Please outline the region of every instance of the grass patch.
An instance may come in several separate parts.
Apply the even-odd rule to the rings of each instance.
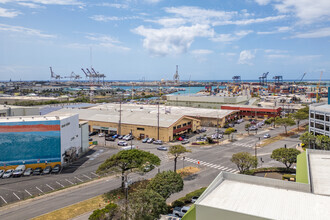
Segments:
[[[64,220],[73,218],[82,214],[88,212],[92,211],[96,209],[105,207],[107,205],[102,195],[89,199],[72,205],[61,209],[59,209],[49,213],[33,218],[33,220],[45,220],[43,219],[52,220]]]
[[[283,136],[276,136],[274,137],[273,137],[263,140],[261,144],[260,143],[259,147],[263,147],[272,143],[274,143],[287,137]]]
[[[181,177],[184,178],[191,175],[196,173],[200,171],[200,169],[196,167],[194,167],[188,166],[190,167],[186,167],[181,169],[176,170],[177,173],[180,174]]]

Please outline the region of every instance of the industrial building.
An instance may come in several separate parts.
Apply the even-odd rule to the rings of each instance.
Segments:
[[[82,123],[80,127],[78,115],[63,115],[59,116],[42,116],[10,117],[0,118],[0,167],[15,166],[24,164],[28,167],[33,167],[60,164],[66,163],[70,162],[77,157],[80,152],[87,150],[82,148],[82,134],[86,134],[88,139],[88,127]]]
[[[309,132],[311,132],[316,135],[326,135],[330,137],[330,104],[318,103],[310,105],[309,111]]]
[[[193,132],[202,127],[200,126],[209,126],[224,125],[226,120],[233,120],[238,117],[237,115],[237,111],[227,110],[204,109],[181,107],[177,107],[159,106],[155,105],[119,104],[106,104],[84,109],[73,109],[69,108],[63,109],[50,113],[51,116],[70,113],[79,115],[80,120],[88,121],[89,131],[124,134],[132,133],[135,137],[142,138],[148,137],[158,139],[165,141],[171,141],[176,136],[188,132]]]
[[[69,99],[70,98],[66,96],[58,97],[49,97],[31,96],[0,96],[0,104],[15,105],[18,103],[25,102],[31,102],[40,103],[50,101],[68,101]]]
[[[35,115],[39,115],[39,107],[30,107],[20,106],[16,106],[0,105],[0,117],[17,116],[24,116]]]
[[[191,94],[187,95],[166,95],[167,103],[167,105],[172,106],[183,106],[187,107],[204,108],[215,108],[219,109],[222,105],[227,104],[243,104],[249,101],[249,96],[214,96],[198,95],[194,95]]]
[[[282,108],[280,107],[268,108],[252,106],[244,105],[224,105],[220,107],[223,110],[234,110],[239,111],[239,115],[242,117],[257,118],[263,118],[276,117],[281,115]]]

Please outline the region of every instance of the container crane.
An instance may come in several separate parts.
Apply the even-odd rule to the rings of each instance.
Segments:
[[[60,80],[62,77],[60,75],[56,75],[53,71],[51,66],[50,69],[51,75],[51,79]]]

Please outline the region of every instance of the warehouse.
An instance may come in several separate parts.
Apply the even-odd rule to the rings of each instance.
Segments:
[[[48,115],[54,115],[70,113],[79,114],[79,119],[82,120],[88,121],[90,131],[114,134],[127,134],[132,132],[135,137],[142,138],[148,137],[158,139],[165,141],[171,141],[175,136],[189,132],[193,132],[202,127],[200,126],[210,126],[223,125],[227,117],[234,117],[238,111],[226,110],[205,109],[181,107],[177,107],[159,106],[159,120],[158,117],[158,105],[116,104],[104,104],[85,109],[74,109],[70,108],[62,109],[51,113]]]
[[[0,117],[15,116],[24,116],[35,115],[39,115],[40,113],[39,107],[30,107],[20,106],[16,106],[0,105]]]
[[[241,117],[261,118],[267,118],[280,116],[281,114],[282,108],[280,107],[268,108],[252,106],[244,105],[225,105],[220,107],[222,108],[220,109],[227,110],[235,110],[239,111],[240,118]]]
[[[82,132],[79,126],[79,122],[78,115],[64,115],[60,116],[42,116],[10,117],[0,118],[0,167],[4,167],[8,168],[8,166],[25,165],[29,167],[52,165],[71,162],[77,155],[82,150],[81,145],[81,136]]]

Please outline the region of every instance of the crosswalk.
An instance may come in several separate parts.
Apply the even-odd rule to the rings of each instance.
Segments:
[[[255,146],[255,144],[243,143],[238,142],[234,142],[233,144],[232,142],[232,145],[237,146],[249,148],[254,148]]]
[[[209,167],[223,171],[234,173],[238,173],[239,172],[238,170],[223,166],[215,164],[213,164],[202,161],[187,157],[185,157],[185,161],[192,162],[190,163],[198,164],[200,165]]]

